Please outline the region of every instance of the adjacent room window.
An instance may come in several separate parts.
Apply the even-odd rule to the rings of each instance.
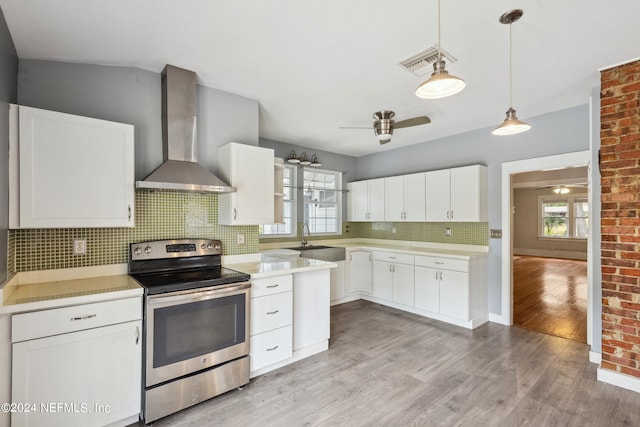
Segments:
[[[545,238],[574,238],[583,239],[587,238],[588,232],[588,202],[585,193],[573,196],[539,196],[539,236]]]
[[[341,234],[342,205],[342,173],[334,171],[313,169],[303,169],[303,173],[304,177],[303,182],[304,212],[302,221],[308,225],[311,234]]]
[[[296,237],[296,214],[297,172],[297,167],[292,165],[285,165],[283,172],[283,189],[284,193],[283,202],[283,218],[284,222],[280,224],[265,224],[260,227],[260,233],[261,237]]]

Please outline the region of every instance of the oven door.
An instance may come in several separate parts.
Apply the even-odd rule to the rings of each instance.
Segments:
[[[146,300],[146,318],[145,322],[146,354],[145,360],[146,388],[161,383],[212,367],[249,354],[249,282],[244,282],[215,287],[148,296]]]

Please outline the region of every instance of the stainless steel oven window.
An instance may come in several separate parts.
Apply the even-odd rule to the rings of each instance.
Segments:
[[[186,360],[221,350],[246,341],[245,332],[246,328],[245,319],[245,295],[241,294],[176,305],[154,309],[154,330],[153,367],[155,368]]]

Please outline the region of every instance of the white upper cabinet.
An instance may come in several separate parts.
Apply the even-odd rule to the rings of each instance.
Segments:
[[[262,147],[231,142],[219,148],[218,155],[218,164],[220,177],[238,190],[233,193],[221,193],[218,197],[218,203],[219,225],[251,225],[274,224],[274,150]]]
[[[134,227],[134,127],[130,125],[17,105],[10,105],[10,150],[9,154],[10,172],[10,228],[67,228],[90,227]]]
[[[408,175],[389,177],[385,179],[385,221],[400,221],[421,222],[425,221],[425,199],[426,195],[425,188],[425,173],[417,173]]]
[[[473,165],[464,167],[427,172],[426,177],[426,220],[434,222],[488,222],[487,193],[487,167],[482,165]]]
[[[369,180],[352,182],[347,184],[349,193],[348,197],[350,201],[348,208],[348,221],[385,221],[385,178]]]

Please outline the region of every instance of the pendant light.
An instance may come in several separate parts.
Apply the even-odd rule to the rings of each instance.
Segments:
[[[416,90],[416,96],[426,99],[437,99],[447,97],[455,94],[463,90],[466,84],[462,79],[449,74],[445,69],[445,62],[442,58],[440,28],[440,0],[437,1],[438,8],[437,12],[438,16],[437,29],[438,27],[438,43],[437,47],[438,53],[438,58],[433,65],[434,71],[429,79],[421,84]]]
[[[300,160],[298,159],[296,154],[295,151],[291,151],[291,152],[288,159],[287,158],[287,162],[296,164],[300,162]]]
[[[515,109],[513,109],[512,98],[512,37],[511,24],[521,18],[523,14],[522,9],[516,9],[504,13],[499,19],[500,24],[509,24],[509,108],[506,112],[506,118],[502,124],[495,128],[492,132],[492,134],[501,136],[506,135],[513,135],[527,131],[532,127],[527,123],[522,121],[517,118]]]

